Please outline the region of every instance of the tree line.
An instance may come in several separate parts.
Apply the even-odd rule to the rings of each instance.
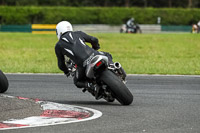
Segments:
[[[85,6],[89,7],[93,6],[98,7],[149,7],[164,8],[162,7],[169,8],[175,7],[190,8],[199,8],[200,6],[200,0],[0,0],[0,5],[17,6],[66,6],[85,7]]]

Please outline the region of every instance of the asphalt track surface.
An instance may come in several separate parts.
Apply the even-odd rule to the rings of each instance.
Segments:
[[[92,108],[100,111],[104,114],[100,118],[93,120],[83,122],[60,125],[41,127],[36,127],[1,131],[1,133],[74,133],[96,133],[94,132],[103,133],[175,133],[198,133],[200,129],[200,76],[167,76],[129,75],[127,79],[127,85],[133,94],[134,96],[134,102],[129,106],[122,106],[116,101],[113,103],[108,103],[103,100],[96,101],[89,93],[84,93],[74,86],[71,78],[67,78],[63,75],[42,75],[12,74],[6,74],[10,85],[6,95],[26,97],[31,98],[38,98],[42,100],[50,101],[65,104],[77,105]]]

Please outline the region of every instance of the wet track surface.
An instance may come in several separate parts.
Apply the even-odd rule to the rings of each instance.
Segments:
[[[3,133],[53,133],[57,132],[60,133],[92,133],[96,132],[101,133],[134,133],[132,132],[141,133],[181,133],[196,133],[200,131],[200,77],[198,76],[128,76],[127,81],[128,88],[130,89],[134,96],[134,102],[129,106],[122,106],[116,101],[113,103],[108,103],[103,100],[96,101],[89,93],[84,93],[74,86],[71,78],[67,78],[63,75],[46,75],[6,74],[10,84],[9,90],[5,93],[6,95],[17,96],[32,98],[38,98],[42,100],[50,101],[65,104],[70,104],[92,108],[102,112],[103,116],[94,120],[77,123],[75,123],[43,127],[37,127],[22,129],[0,131]]]

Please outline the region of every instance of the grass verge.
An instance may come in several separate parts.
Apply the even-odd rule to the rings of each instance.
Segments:
[[[95,34],[89,34],[99,38],[99,40],[101,47],[100,51],[105,51],[110,52],[113,56],[113,61],[119,61],[122,65],[128,74],[175,74],[200,75],[200,34],[125,34],[97,33]],[[56,35],[48,35],[25,33],[0,33],[0,69],[5,72],[14,73],[20,72],[23,73],[61,73],[57,66],[57,61],[54,50],[54,46],[57,41]]]

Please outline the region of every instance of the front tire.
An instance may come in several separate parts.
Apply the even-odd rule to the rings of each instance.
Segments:
[[[108,70],[106,70],[102,72],[100,79],[102,81],[107,85],[113,94],[116,99],[123,105],[129,105],[131,104],[133,100],[133,96],[132,94],[126,86],[117,75],[116,75],[112,72]]]
[[[0,93],[3,93],[7,91],[8,87],[9,86],[8,81],[6,77],[2,71],[0,69]]]
[[[139,27],[137,30],[137,33],[141,34],[142,32],[142,31]]]

